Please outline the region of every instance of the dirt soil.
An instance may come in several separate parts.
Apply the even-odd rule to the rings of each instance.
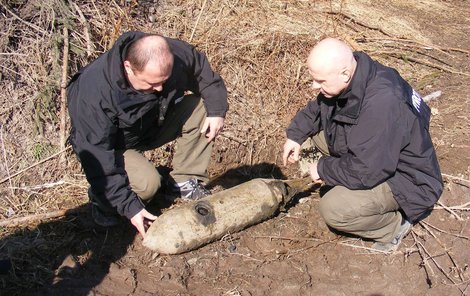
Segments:
[[[372,243],[333,232],[324,223],[318,213],[319,193],[299,197],[288,209],[261,223],[236,233],[228,233],[222,239],[181,255],[166,255],[154,253],[142,246],[142,239],[127,221],[114,228],[102,229],[93,224],[85,196],[86,182],[77,188],[80,204],[77,208],[80,213],[12,230],[3,230],[0,243],[0,295],[470,295],[470,181],[470,97],[468,91],[470,67],[470,10],[468,1],[390,1],[382,5],[372,1],[358,1],[369,8],[370,15],[355,11],[345,3],[342,9],[357,21],[343,17],[342,22],[356,29],[355,44],[367,51],[368,43],[361,43],[359,28],[366,30],[360,23],[376,29],[390,22],[406,22],[411,36],[396,35],[391,31],[381,39],[385,51],[395,38],[413,38],[422,44],[440,46],[444,57],[457,73],[415,63],[411,66],[402,60],[384,59],[383,62],[395,67],[424,95],[437,91],[443,92],[440,97],[429,102],[432,109],[431,134],[436,148],[445,182],[445,189],[439,204],[430,216],[415,226],[397,251],[389,255],[374,252],[368,249]],[[280,162],[283,129],[276,131],[279,139],[276,144],[265,148],[272,159],[259,163],[229,161],[230,146],[223,148],[224,141],[218,142],[210,169],[213,179],[211,190],[218,191],[257,177],[264,177],[284,179],[299,177],[295,166],[284,168]],[[169,205],[158,201],[151,206],[157,212],[168,210]],[[228,131],[235,131],[235,118],[229,119]],[[275,5],[295,5],[288,1],[277,1]],[[380,19],[375,18],[376,10],[388,17]],[[282,124],[286,125],[296,110],[292,111]],[[147,17],[149,2],[144,2],[146,10],[143,14]],[[237,95],[236,89],[230,89],[232,98]],[[374,52],[377,59],[383,58],[379,52]],[[258,114],[262,120],[268,117]]]

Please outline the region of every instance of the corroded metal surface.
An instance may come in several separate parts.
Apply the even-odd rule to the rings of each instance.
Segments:
[[[279,208],[287,203],[298,190],[295,190],[284,182],[279,180],[255,179],[232,188],[214,194],[203,199],[185,204],[164,213],[156,219],[148,230],[143,241],[144,246],[163,254],[176,254],[188,251],[196,248],[220,238],[225,234],[239,231],[249,226],[260,222],[273,216]],[[294,185],[304,184],[305,180]]]

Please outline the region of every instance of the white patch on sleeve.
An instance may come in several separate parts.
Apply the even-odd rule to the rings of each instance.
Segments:
[[[416,92],[413,88],[412,101],[413,105],[418,112],[420,112],[421,105],[423,102],[422,98],[421,97],[418,92]]]

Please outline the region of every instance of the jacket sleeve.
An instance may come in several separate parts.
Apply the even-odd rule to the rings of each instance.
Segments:
[[[228,109],[227,94],[227,90],[224,82],[220,75],[213,71],[205,54],[195,49],[195,47],[181,40],[173,40],[173,42],[179,43],[178,49],[184,57],[183,59],[190,71],[197,84],[198,90],[204,100],[204,101],[208,117],[224,117]]]
[[[329,185],[341,185],[354,190],[369,189],[385,181],[395,174],[401,151],[409,141],[408,124],[401,112],[410,112],[403,102],[390,98],[376,96],[367,100],[368,104],[363,106],[357,125],[352,126],[349,134],[346,140],[348,144],[348,151],[339,157],[327,156],[320,158],[318,165],[318,171],[321,178]]]
[[[131,189],[129,185],[126,173],[124,169],[122,156],[117,155],[114,146],[118,129],[115,127],[102,108],[89,105],[86,100],[76,98],[72,98],[69,91],[69,109],[72,125],[71,141],[75,152],[78,156],[86,175],[87,179],[95,193],[106,198],[103,202],[108,203],[107,206],[113,207],[120,215],[125,216],[130,219],[141,210],[144,208],[143,203]]]
[[[298,112],[293,119],[290,124],[286,131],[287,138],[296,142],[301,145],[309,136],[317,134],[321,130],[320,117],[320,105],[318,100],[314,100],[309,102],[306,107]]]

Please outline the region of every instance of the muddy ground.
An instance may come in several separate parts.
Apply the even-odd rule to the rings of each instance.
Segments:
[[[276,214],[273,218],[236,233],[229,233],[220,240],[180,255],[167,255],[157,254],[143,247],[141,238],[127,221],[115,228],[103,229],[93,224],[85,197],[86,182],[76,188],[76,208],[81,213],[13,229],[2,228],[0,277],[0,295],[470,295],[470,181],[470,97],[468,93],[470,66],[470,10],[468,1],[420,1],[414,4],[394,0],[383,5],[361,1],[373,11],[380,10],[388,16],[383,22],[406,19],[427,43],[439,46],[450,65],[461,74],[424,65],[426,73],[418,78],[411,72],[401,73],[424,95],[440,90],[443,94],[429,103],[432,108],[431,134],[436,148],[445,182],[445,189],[439,204],[430,216],[415,226],[395,254],[386,255],[369,250],[370,242],[332,232],[321,219],[318,212],[319,193],[299,196],[287,210]],[[211,190],[218,191],[257,177],[287,179],[299,176],[295,166],[285,168],[279,163],[282,139],[266,148],[265,155],[275,155],[261,163],[226,163],[231,149],[222,149],[228,136],[218,142],[210,168],[213,180]],[[348,12],[364,22],[378,22],[370,27],[380,26],[381,20],[376,20],[374,14],[367,15],[367,10],[352,10]],[[151,207],[156,213],[167,210],[170,205],[157,201]],[[395,60],[386,60],[390,65],[400,67],[400,63]],[[406,70],[424,66],[417,63]],[[235,130],[234,126],[229,126],[228,130]],[[231,96],[237,92],[231,89]]]

